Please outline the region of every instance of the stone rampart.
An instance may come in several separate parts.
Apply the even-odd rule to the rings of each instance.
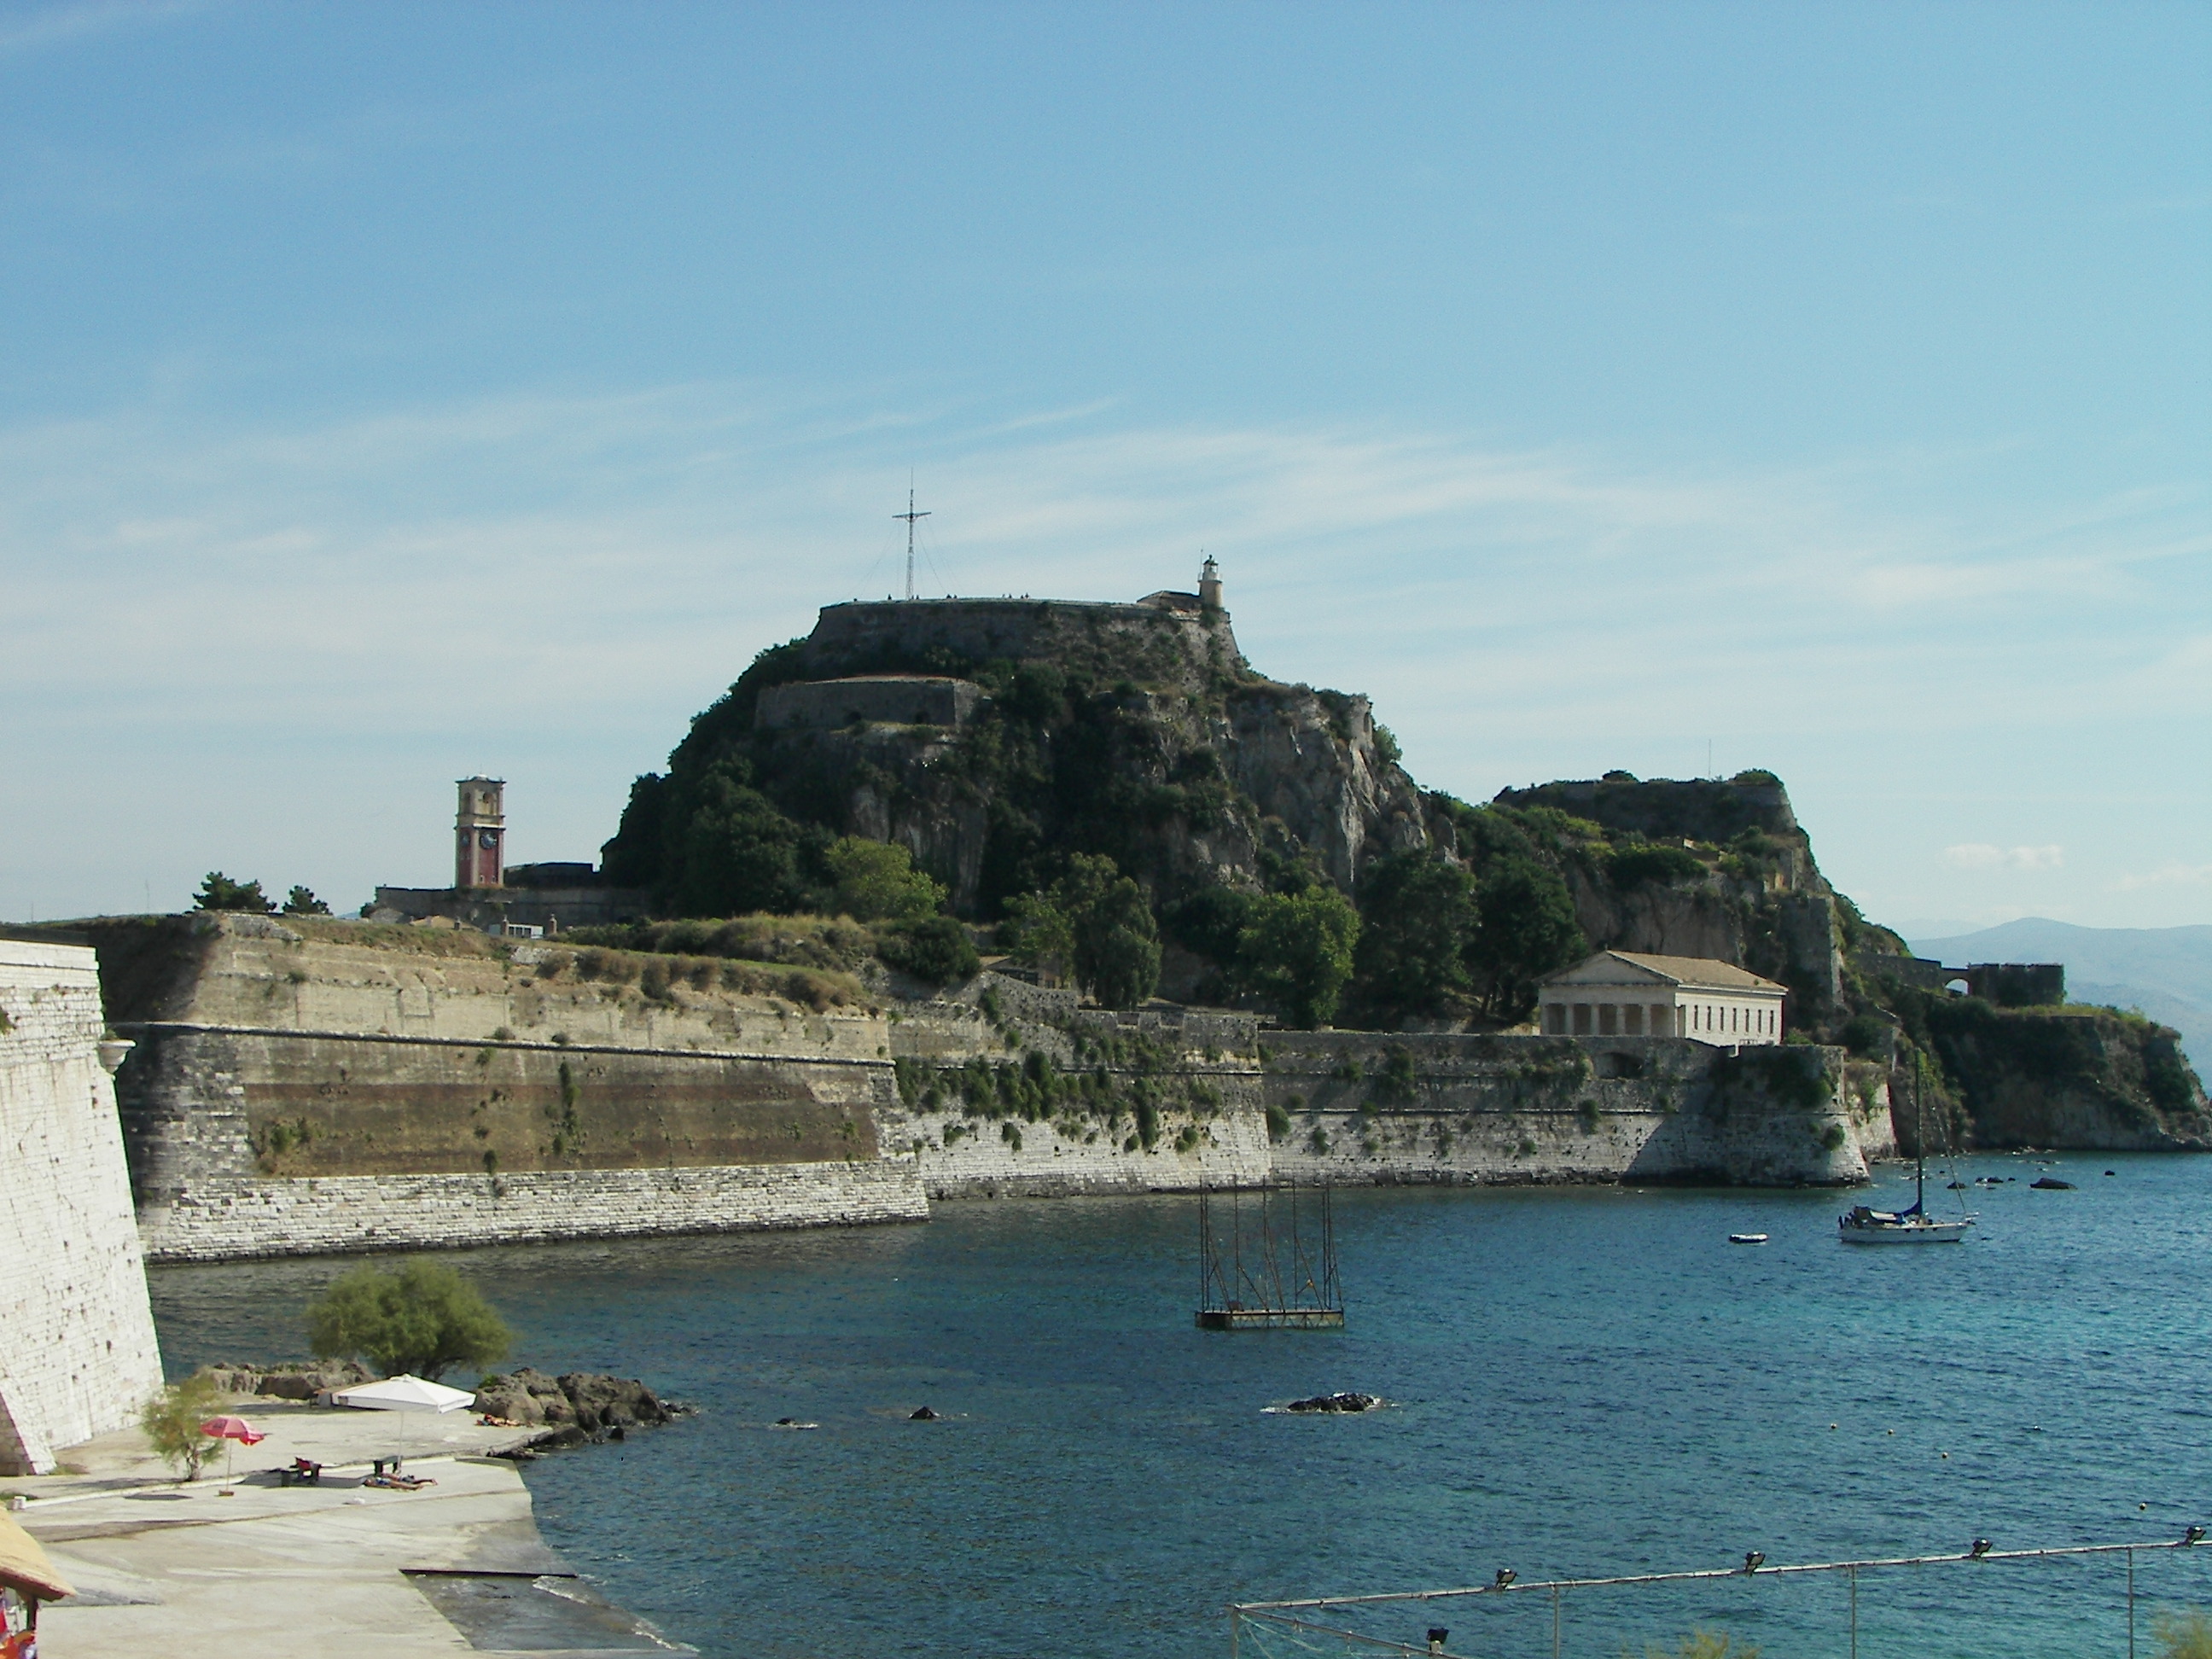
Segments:
[[[857,601],[823,607],[802,648],[810,679],[819,679],[878,669],[910,668],[934,662],[1051,661],[1076,671],[1108,676],[1131,672],[1151,684],[1200,684],[1211,667],[1232,665],[1240,659],[1227,619],[1221,612],[1189,612],[1146,605],[1012,599],[949,599],[934,600]]]
[[[156,1261],[222,1260],[302,1254],[440,1248],[592,1237],[649,1236],[923,1221],[928,1205],[913,1158],[874,1161],[550,1171],[500,1176],[448,1174],[283,1180],[222,1179],[203,1183],[144,1218],[147,1254]]]
[[[951,727],[965,725],[984,697],[981,688],[969,681],[946,677],[912,675],[875,675],[784,684],[763,690],[756,707],[756,725],[764,729],[835,729],[860,722]]]
[[[1275,1176],[1345,1184],[1666,1182],[1786,1185],[1863,1182],[1869,1157],[1893,1155],[1886,1090],[1848,1072],[1842,1051],[1798,1046],[1738,1054],[1686,1040],[1257,1031],[1243,1015],[1171,1010],[1176,1019],[1076,1010],[1066,994],[994,987],[988,1015],[973,1001],[948,1001],[905,1012],[892,1027],[901,1098],[881,1118],[885,1146],[916,1153],[932,1197],[1190,1188]]]
[[[1261,1032],[1249,1014],[1164,1006],[1120,1012],[1079,1007],[1073,995],[993,975],[936,1002],[817,1013],[773,999],[691,990],[676,969],[629,977],[526,945],[337,931],[328,939],[253,918],[173,929],[184,965],[118,957],[140,1019],[117,1022],[139,1045],[118,1079],[146,1248],[161,1260],[920,1218],[927,1197],[1173,1190],[1288,1175],[1346,1182],[1705,1181],[1794,1184],[1863,1180],[1865,1157],[1887,1150],[1877,1099],[1846,1081],[1838,1052],[1792,1046],[1737,1056],[1683,1040]],[[896,1170],[888,1188],[854,1171]]]
[[[94,951],[82,946],[0,939],[0,1473],[43,1473],[55,1467],[55,1451],[122,1426],[162,1381],[112,1085],[98,1050],[104,1024]]]

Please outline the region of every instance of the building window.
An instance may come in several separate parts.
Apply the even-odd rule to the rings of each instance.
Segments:
[[[1592,1029],[1591,1009],[1589,1004],[1575,1004],[1572,1009],[1572,1030],[1574,1035],[1580,1036],[1590,1035]]]
[[[1597,1005],[1598,1035],[1617,1035],[1619,1030],[1618,1018],[1619,1011],[1615,1004]]]
[[[1567,1027],[1567,1010],[1565,1005],[1554,1002],[1546,1006],[1544,1010],[1545,1029],[1548,1035],[1565,1035]]]
[[[1650,1034],[1656,1036],[1669,1036],[1669,1007],[1666,1005],[1653,1005],[1650,1009]]]
[[[1625,1035],[1643,1036],[1643,1006],[1632,1004],[1625,1006],[1622,1011],[1624,1023],[1623,1030]]]

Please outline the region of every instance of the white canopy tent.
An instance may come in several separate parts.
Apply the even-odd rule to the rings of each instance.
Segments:
[[[402,1376],[334,1392],[331,1399],[339,1405],[358,1408],[444,1413],[473,1406],[475,1395],[408,1374]]]
[[[408,1374],[332,1393],[333,1403],[350,1407],[397,1412],[410,1415],[441,1415],[474,1405],[474,1394]],[[398,1470],[398,1454],[394,1454],[394,1474]]]

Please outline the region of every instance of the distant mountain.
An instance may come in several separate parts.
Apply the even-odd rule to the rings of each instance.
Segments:
[[[2180,1032],[2191,1060],[2201,1067],[2212,1061],[2212,925],[2155,929],[2107,929],[2086,927],[2042,918],[2026,918],[1982,931],[1945,938],[1910,937],[1915,952],[1960,967],[1972,962],[2035,961],[2063,963],[2067,968],[2069,994],[2075,1000],[2134,1008]]]

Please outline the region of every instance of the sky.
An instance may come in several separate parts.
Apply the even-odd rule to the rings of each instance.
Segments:
[[[908,481],[922,509],[921,591],[1118,599],[1191,584],[1211,553],[1247,657],[1275,678],[1369,692],[1420,783],[1473,800],[1551,777],[1779,773],[1828,875],[1877,920],[1930,935],[2037,915],[2098,927],[2212,922],[2212,9],[2200,5],[847,5],[0,3],[0,918],[181,908],[210,869],[357,907],[377,884],[447,884],[455,778],[506,778],[511,860],[592,858],[628,792],[761,648],[806,632],[820,604],[900,590]]]

